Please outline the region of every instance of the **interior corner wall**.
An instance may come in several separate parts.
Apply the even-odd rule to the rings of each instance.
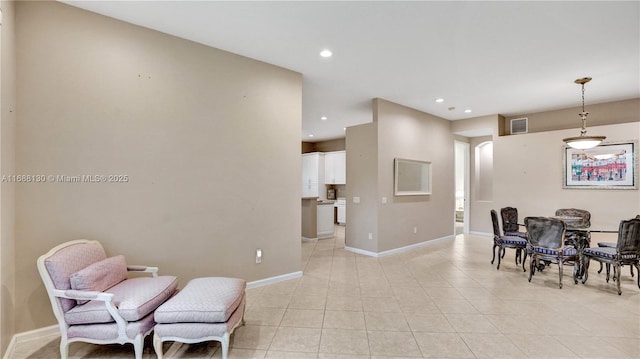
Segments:
[[[506,206],[517,207],[520,219],[529,216],[552,216],[557,208],[581,208],[591,212],[591,228],[599,230],[617,230],[620,220],[631,218],[640,213],[640,190],[574,189],[565,189],[562,185],[563,138],[576,135],[576,129],[571,129],[510,136],[502,136],[494,139],[494,197],[493,208],[497,210]],[[601,126],[588,126],[589,133],[607,136],[607,142],[637,140],[640,136],[640,122]],[[491,227],[488,209],[480,218],[484,221],[486,227]]]
[[[347,223],[345,231],[345,238],[346,246],[374,253],[378,253],[378,208],[377,203],[378,177],[376,176],[378,169],[378,126],[376,122],[347,127],[345,140],[347,173],[346,186],[346,213]],[[359,203],[354,203],[353,197],[359,197]],[[370,232],[372,240],[368,238]]]
[[[16,185],[16,287],[15,302],[16,332],[20,332],[55,324],[51,308],[35,264],[37,257],[61,242],[81,238],[100,240],[109,255],[124,254],[128,263],[159,266],[161,274],[177,275],[181,288],[191,278],[207,276],[233,276],[252,281],[300,271],[301,230],[300,187],[301,162],[300,157],[302,76],[298,73],[126,23],[59,3],[22,1],[16,3],[17,81],[16,174],[45,175],[48,181]],[[263,249],[262,264],[255,263],[255,248]],[[99,183],[90,182],[88,177],[101,175]]]
[[[15,18],[15,2],[2,0],[0,4],[2,11],[2,22],[0,29],[0,175],[6,175],[15,174],[15,141],[16,107]],[[15,255],[14,251],[15,241],[15,184],[7,181],[2,181],[0,192],[0,277],[1,284],[0,301],[0,353],[4,353],[15,331]]]
[[[376,108],[378,128],[378,192],[376,203],[379,209],[378,218],[378,252],[386,251],[453,235],[454,229],[455,199],[455,184],[454,137],[450,129],[450,122],[432,115],[384,100],[379,99],[373,103]],[[432,182],[432,194],[416,196],[394,196],[394,158],[404,158],[431,162]],[[385,205],[381,202],[384,196],[387,200]]]

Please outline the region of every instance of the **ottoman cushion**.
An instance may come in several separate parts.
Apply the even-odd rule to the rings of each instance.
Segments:
[[[207,278],[197,278],[192,280],[176,295],[156,309],[154,316],[157,323],[225,323],[239,306],[243,299],[246,286],[246,281],[242,279],[221,277],[209,277]]]
[[[181,340],[188,341],[198,340],[207,337],[223,337],[225,333],[228,333],[232,331],[242,319],[244,311],[245,301],[244,298],[241,303],[231,316],[227,322],[219,323],[158,323],[154,328],[156,335],[162,338],[180,338]]]

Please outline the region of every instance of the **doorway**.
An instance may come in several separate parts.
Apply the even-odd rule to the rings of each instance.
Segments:
[[[455,164],[455,195],[454,218],[454,234],[469,234],[469,210],[468,206],[469,188],[469,157],[470,145],[464,142],[456,141],[454,142]]]

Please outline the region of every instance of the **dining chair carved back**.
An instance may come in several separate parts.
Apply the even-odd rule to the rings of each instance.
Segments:
[[[565,236],[566,244],[568,245],[572,245],[580,252],[585,248],[590,246],[591,235],[589,229],[591,225],[590,219],[592,214],[587,210],[572,208],[563,208],[556,210],[555,217],[564,221],[567,225]]]
[[[505,236],[518,236],[527,239],[527,234],[520,231],[520,226],[518,223],[518,212],[517,208],[513,207],[503,207],[500,211],[502,222],[503,231]]]
[[[607,264],[606,282],[609,282],[609,268],[612,264],[614,268],[614,281],[616,281],[618,294],[621,295],[621,290],[620,286],[621,278],[621,266],[628,265],[635,267],[640,271],[640,215],[635,218],[621,221],[619,227],[616,247],[601,247],[587,248],[582,252],[585,264],[585,268],[582,282],[586,283],[588,276],[589,261],[594,260]],[[638,277],[638,286],[640,289],[640,274]]]
[[[493,256],[491,264],[493,264],[496,256],[495,253],[496,248],[498,248],[498,260],[497,269],[500,268],[501,261],[507,248],[511,248],[516,250],[516,254],[515,261],[516,265],[521,261],[523,271],[527,271],[524,266],[527,254],[526,250],[527,244],[527,240],[519,236],[501,235],[498,220],[498,216],[496,211],[492,209],[491,214],[494,235]]]
[[[531,257],[530,262],[529,283],[536,269],[542,270],[544,266],[541,262],[557,263],[559,270],[559,288],[562,288],[563,268],[565,264],[574,264],[573,277],[574,281],[577,285],[578,255],[576,250],[573,246],[565,245],[564,239],[566,228],[566,223],[558,219],[546,217],[525,217],[525,224],[527,231],[529,245],[527,249],[528,253]]]

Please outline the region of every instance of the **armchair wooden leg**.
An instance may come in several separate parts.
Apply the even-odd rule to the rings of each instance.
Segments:
[[[535,271],[535,261],[533,256],[531,256],[530,261],[530,271],[528,279],[529,282],[531,282],[532,277]]]
[[[493,264],[495,260],[495,253],[496,255],[495,251],[497,246],[495,243],[493,246],[493,251],[492,249],[493,254],[493,258],[492,259],[491,264]]]
[[[65,338],[63,338],[65,337],[61,338],[60,347],[61,358],[64,359],[68,359],[68,354],[69,344]]]
[[[588,271],[590,262],[590,258],[586,258],[586,260],[584,263],[582,279],[582,283],[585,284],[588,278]],[[600,263],[601,265],[603,264],[601,263]]]
[[[621,279],[620,281],[619,275],[616,281],[617,288],[618,294],[619,295],[621,295],[621,290],[620,285]],[[615,263],[617,264],[614,267],[614,277],[615,275],[616,269],[618,273],[620,273],[620,271],[621,267],[619,263]]]
[[[562,286],[563,269],[563,267],[562,261],[558,261],[559,271],[559,287],[561,290]]]

